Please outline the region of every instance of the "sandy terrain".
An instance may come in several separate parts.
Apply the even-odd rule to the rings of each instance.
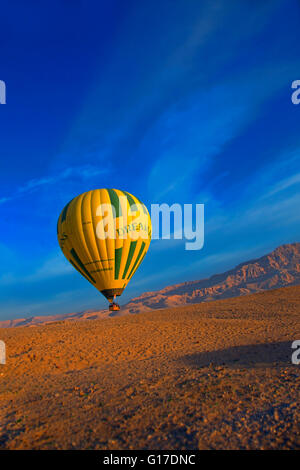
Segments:
[[[300,338],[300,287],[288,287],[272,291],[236,298],[104,320],[64,321],[41,326],[0,329],[0,339],[5,341],[7,346],[7,364],[0,367],[0,448],[5,449],[257,449],[300,449],[299,403],[300,367],[291,363],[291,342]]]

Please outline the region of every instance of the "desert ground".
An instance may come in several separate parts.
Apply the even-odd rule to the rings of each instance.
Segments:
[[[7,349],[7,364],[0,366],[0,449],[300,449],[299,393],[300,387],[300,365],[293,365],[291,361],[293,340],[300,339],[300,286],[283,288],[236,298],[101,320],[64,321],[41,326],[0,329],[0,339],[5,341]]]

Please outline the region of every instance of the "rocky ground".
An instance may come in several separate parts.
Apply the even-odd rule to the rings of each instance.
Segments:
[[[254,295],[116,318],[100,320],[65,321],[42,326],[0,329],[0,339],[5,341],[7,348],[7,365],[0,365],[0,448],[7,449],[300,449],[299,403],[300,367],[291,363],[291,343],[300,337],[300,287],[288,287]]]

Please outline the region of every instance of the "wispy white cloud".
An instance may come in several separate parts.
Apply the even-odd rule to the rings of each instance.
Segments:
[[[171,106],[163,112],[146,134],[141,145],[140,154],[145,153],[150,147],[155,159],[148,178],[149,193],[156,202],[165,198],[176,198],[181,199],[189,195],[189,191],[195,180],[195,174],[199,178],[208,166],[213,165],[216,157],[220,154],[227,143],[238,136],[246,126],[255,120],[261,109],[262,105],[270,99],[286,82],[288,76],[296,72],[298,66],[296,62],[283,63],[279,64],[266,64],[236,76],[227,81],[223,81],[222,85],[213,85],[203,91],[195,93]],[[197,186],[201,188],[201,181],[197,181]],[[262,79],[257,80],[258,74]]]
[[[70,263],[59,253],[53,255],[47,259],[37,268],[33,269],[31,273],[26,272],[26,273],[22,270],[20,275],[15,265],[12,272],[8,272],[4,274],[0,277],[0,286],[11,285],[20,283],[33,283],[69,274],[74,272],[74,269]]]
[[[280,181],[273,185],[272,189],[268,192],[263,195],[263,198],[268,198],[277,194],[295,185],[300,183],[300,172],[296,174],[291,176]]]
[[[226,209],[218,207],[217,201],[211,200],[211,204],[214,208],[211,212],[212,216],[206,221],[205,228],[206,237],[210,237],[221,232],[224,237],[237,237],[240,235],[241,242],[244,236],[249,246],[251,246],[251,240],[254,244],[260,238],[258,234],[253,240],[249,237],[249,231],[263,234],[271,229],[276,230],[285,228],[286,232],[295,233],[295,229],[300,221],[299,209],[300,205],[300,194],[297,186],[300,182],[300,173],[293,173],[297,166],[298,151],[296,150],[280,156],[274,155],[274,161],[261,167],[260,170],[249,178],[246,195],[243,199],[235,201],[234,207],[228,206]],[[282,179],[278,176],[282,174]]]
[[[91,165],[82,165],[84,166],[71,167],[67,168],[56,174],[52,176],[33,179],[28,181],[23,185],[18,188],[14,196],[9,196],[0,198],[0,205],[20,197],[24,194],[32,192],[42,187],[56,184],[61,181],[72,180],[72,178],[79,178],[83,180],[87,180],[95,177],[99,175],[103,175],[107,173],[108,169],[103,167],[101,168]]]

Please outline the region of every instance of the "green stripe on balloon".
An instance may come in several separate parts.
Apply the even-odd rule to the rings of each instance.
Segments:
[[[80,267],[80,268],[93,283],[96,283],[95,279],[93,278],[87,270],[82,262],[74,249],[72,248],[70,251],[70,253],[73,257],[76,262]]]
[[[76,262],[73,262],[70,258],[69,261],[73,266],[83,277],[89,281],[88,277],[87,277],[75,263]]]
[[[121,262],[122,254],[122,249],[124,248],[120,247],[122,248],[115,249],[115,279],[118,279],[119,277],[120,266]]]
[[[129,278],[130,278],[133,272],[140,260],[146,244],[144,243],[146,242],[142,242],[142,244],[139,252],[135,262],[128,277]]]
[[[112,189],[107,189],[107,191],[108,191],[111,203],[115,210],[115,214],[114,215],[116,218],[122,216],[121,209],[119,202],[119,198],[116,192]]]
[[[129,202],[130,206],[134,205],[135,206],[138,208],[136,203],[133,198],[128,192],[124,191],[122,192],[126,195]],[[148,215],[147,210],[144,204],[136,197],[137,202],[142,206],[143,212],[147,215]]]
[[[128,256],[127,260],[123,274],[122,279],[125,279],[126,277],[127,272],[131,263],[135,250],[136,249],[137,241],[132,241],[130,245],[129,253]]]
[[[127,191],[123,191],[123,192],[126,196],[129,202],[130,207],[134,206],[138,206],[137,205],[133,198]]]

